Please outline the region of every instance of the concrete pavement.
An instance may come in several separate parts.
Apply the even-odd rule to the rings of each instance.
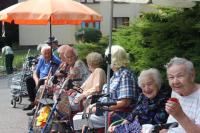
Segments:
[[[21,105],[17,104],[16,108],[12,108],[10,103],[11,97],[9,85],[8,85],[11,80],[11,75],[10,77],[6,76],[8,77],[0,77],[0,114],[0,133],[26,133],[29,131],[27,130],[28,124],[28,117],[26,116],[26,112],[28,111],[23,111],[22,109],[24,106],[26,102],[27,105],[27,98],[23,98],[22,103]]]

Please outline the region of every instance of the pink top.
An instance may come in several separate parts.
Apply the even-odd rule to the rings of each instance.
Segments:
[[[95,92],[99,92],[101,91],[103,86],[106,82],[106,75],[104,70],[100,68],[96,68],[90,75],[87,79],[83,84],[81,87],[83,90],[82,94],[86,97]]]

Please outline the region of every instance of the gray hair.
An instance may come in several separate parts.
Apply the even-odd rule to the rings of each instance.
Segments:
[[[146,70],[141,71],[141,72],[138,78],[138,83],[139,87],[143,86],[141,85],[142,81],[143,80],[145,76],[152,76],[153,79],[158,86],[160,90],[162,84],[162,80],[160,72],[156,69],[155,68],[151,68]]]
[[[192,62],[184,58],[174,57],[165,65],[166,70],[167,68],[168,70],[171,66],[176,65],[182,65],[182,64],[186,66],[186,69],[189,70],[187,71],[191,73],[194,69],[194,66]]]
[[[50,46],[49,45],[45,43],[46,44],[38,44],[37,49],[37,51],[41,52],[42,47],[46,46]]]
[[[115,68],[119,68],[123,66],[126,67],[129,63],[129,59],[128,55],[123,47],[122,47],[118,45],[113,45],[111,48],[111,66],[114,66]],[[109,52],[109,51],[108,47],[105,52],[105,55],[108,56]]]
[[[86,58],[87,62],[93,66],[96,67],[100,67],[101,63],[102,65],[103,59],[103,58],[101,54],[97,52],[92,52],[90,53],[86,56]]]
[[[51,50],[51,47],[47,45],[48,46],[43,46],[41,49],[41,54],[45,54],[43,53],[47,50]]]
[[[64,53],[65,58],[66,57],[66,53],[69,52],[70,52],[75,56],[77,57],[77,51],[72,47],[68,45],[63,45],[58,48],[58,53]]]

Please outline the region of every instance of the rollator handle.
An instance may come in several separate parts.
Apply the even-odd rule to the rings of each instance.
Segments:
[[[117,102],[97,102],[96,105],[96,107],[108,106],[117,105]]]
[[[88,99],[94,99],[102,97],[109,97],[111,95],[109,94],[96,94],[88,96]]]
[[[173,122],[173,123],[159,124],[155,125],[154,126],[152,133],[160,133],[158,132],[162,129],[168,129],[178,127],[179,124],[177,122]]]
[[[64,70],[60,70],[59,72],[65,76],[69,75],[68,74],[68,71]]]
[[[82,79],[78,78],[76,79],[66,79],[63,84],[62,87],[63,88],[67,87],[66,88],[66,90],[73,89],[74,85],[73,82],[76,81],[82,81]]]

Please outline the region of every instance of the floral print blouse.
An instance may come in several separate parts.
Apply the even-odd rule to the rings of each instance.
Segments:
[[[168,95],[170,94],[163,89],[165,88],[162,88],[154,99],[149,99],[142,94],[140,94],[137,104],[130,115],[125,119],[129,121],[129,123],[116,126],[114,133],[124,132],[129,133],[140,133],[141,131],[141,126],[144,124],[155,124],[166,123],[168,116],[167,112],[165,110],[165,104],[170,95]]]

